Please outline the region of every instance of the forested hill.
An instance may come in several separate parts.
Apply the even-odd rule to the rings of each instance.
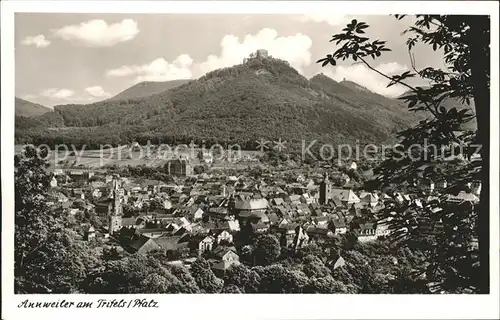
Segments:
[[[152,140],[166,143],[204,139],[210,141],[242,143],[261,138],[268,139],[282,139],[298,141],[305,139],[316,139],[334,144],[354,142],[375,143],[386,142],[394,138],[395,132],[417,121],[417,117],[399,102],[368,92],[357,92],[323,75],[316,76],[309,80],[301,75],[286,62],[278,59],[251,59],[247,63],[211,72],[200,78],[163,92],[146,97],[114,101],[110,100],[86,105],[74,105],[56,106],[53,113],[16,122],[16,139],[18,143],[30,142],[87,144],[122,143]]]
[[[16,97],[15,100],[15,115],[17,116],[28,117],[32,117],[41,115],[48,112],[52,111],[50,108],[25,100]]]
[[[148,81],[141,82],[121,92],[108,100],[118,100],[138,98],[146,97],[155,94],[171,89],[186,83],[192,80],[178,79],[180,80],[175,80],[162,82]]]

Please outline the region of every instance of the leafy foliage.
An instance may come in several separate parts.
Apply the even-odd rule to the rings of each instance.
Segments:
[[[483,187],[479,207],[466,202],[459,205],[448,202],[444,196],[437,201],[432,201],[421,207],[414,203],[408,204],[387,203],[385,218],[391,217],[392,238],[399,246],[420,244],[431,263],[421,266],[421,272],[425,272],[427,279],[446,292],[489,291],[488,270],[489,226],[488,207],[489,121],[489,16],[460,16],[416,15],[416,21],[404,33],[413,35],[407,42],[412,68],[399,75],[386,75],[371,66],[367,59],[375,59],[391,49],[385,47],[385,41],[371,40],[363,35],[368,27],[366,23],[353,20],[340,33],[333,36],[331,41],[336,41],[338,49],[317,62],[323,65],[336,65],[338,60],[349,60],[358,61],[388,80],[388,86],[399,84],[408,87],[408,93],[400,98],[407,103],[410,110],[426,113],[426,117],[413,127],[399,132],[400,144],[390,152],[381,166],[374,171],[376,178],[368,185],[374,188],[385,188],[405,184],[410,186],[423,179],[448,182],[447,193],[454,194],[463,189],[467,182],[481,181]],[[415,57],[412,50],[418,44],[431,46],[434,51],[443,50],[443,60],[447,70],[428,67],[418,71],[415,65]],[[430,82],[428,87],[414,87],[405,80],[417,76]],[[475,114],[469,106],[458,108],[448,103],[451,99],[457,99],[466,104],[475,103]],[[475,237],[479,237],[480,253],[469,245]],[[454,165],[446,159],[458,155],[464,158]],[[477,130],[465,130],[474,119],[477,123]],[[473,153],[481,156],[480,161],[469,161]],[[421,146],[417,151],[410,146]],[[399,20],[405,16],[395,15]],[[428,195],[420,193],[423,198]]]
[[[281,265],[271,265],[269,266],[256,268],[257,273],[259,274],[261,278],[259,290],[260,293],[302,293],[308,281],[307,276],[303,272],[289,269]]]
[[[254,293],[258,292],[260,281],[260,277],[258,273],[242,264],[238,265],[232,265],[226,272],[224,279],[224,283],[225,287],[230,287],[234,286],[238,288],[239,292],[244,293]]]
[[[255,261],[257,265],[268,265],[276,262],[281,253],[280,243],[278,239],[273,235],[265,235],[261,237],[257,240],[256,246],[254,252],[253,251]]]
[[[222,279],[217,278],[211,269],[209,262],[203,258],[199,258],[192,264],[191,269],[191,273],[199,287],[202,293],[217,293],[221,292],[224,283]]]
[[[43,159],[46,154],[42,151],[39,157],[35,148],[27,147],[15,159],[15,266],[14,270],[15,278],[15,291],[19,293],[64,293],[77,292],[80,283],[86,275],[87,269],[91,267],[93,262],[87,253],[90,249],[80,242],[75,240],[76,236],[74,232],[68,228],[69,222],[62,213],[62,211],[50,208],[47,204],[48,189],[50,185],[50,176],[46,170],[48,163]]]

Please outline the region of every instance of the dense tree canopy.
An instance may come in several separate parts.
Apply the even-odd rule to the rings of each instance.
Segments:
[[[396,212],[391,226],[395,240],[401,245],[418,241],[430,244],[426,252],[430,263],[422,268],[428,279],[447,292],[461,292],[465,289],[488,293],[489,283],[489,173],[489,87],[490,67],[489,63],[490,21],[488,16],[461,16],[417,15],[405,33],[411,35],[407,42],[412,69],[397,75],[387,75],[370,66],[369,58],[375,59],[391,49],[385,47],[385,41],[373,40],[365,36],[369,25],[355,19],[344,28],[342,33],[334,35],[332,39],[338,46],[337,50],[318,61],[324,66],[330,64],[335,66],[337,61],[349,59],[358,61],[388,80],[388,86],[399,84],[408,88],[408,93],[400,99],[407,101],[409,110],[426,114],[426,118],[413,127],[399,133],[401,154],[395,149],[387,157],[380,167],[375,170],[376,178],[372,186],[377,188],[406,183],[410,184],[426,178],[435,181],[446,180],[448,184],[447,192],[456,194],[470,182],[477,180],[483,182],[479,207],[466,203],[459,206],[443,201],[436,201],[423,208],[402,206],[392,203],[387,206],[387,214],[392,216],[391,212]],[[429,45],[435,51],[443,52],[443,61],[446,66],[445,70],[429,67],[419,70],[415,67],[415,57],[412,50],[416,45]],[[460,156],[463,160],[450,170],[442,170],[443,164],[451,156]],[[431,84],[426,87],[413,86],[406,80],[420,76]],[[451,99],[459,99],[466,105],[459,108],[445,104]],[[469,245],[474,236],[479,238],[479,253]],[[477,130],[470,130],[468,123],[477,121]],[[471,161],[470,156],[475,153],[480,155],[480,161]],[[411,148],[412,145],[420,145],[420,149]],[[472,101],[475,106],[474,110],[469,106]],[[399,19],[403,19],[404,15],[395,15]]]
[[[77,292],[80,284],[93,262],[90,255],[85,254],[90,250],[78,240],[77,242],[75,232],[70,228],[68,219],[62,214],[62,210],[52,208],[47,205],[48,191],[50,184],[50,176],[46,169],[48,165],[44,158],[44,150],[38,155],[34,148],[29,147],[15,157],[15,288],[16,292],[59,293]]]
[[[281,250],[279,240],[273,235],[264,235],[258,239],[254,252],[253,252],[256,265],[268,265],[273,263],[277,261],[278,257],[280,256]]]

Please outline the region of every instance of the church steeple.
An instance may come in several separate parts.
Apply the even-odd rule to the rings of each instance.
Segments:
[[[327,203],[329,199],[331,199],[332,186],[329,180],[329,176],[327,171],[324,175],[324,180],[321,182],[319,190],[320,191],[319,200],[320,204],[324,204],[323,205]]]
[[[113,178],[112,186],[113,186],[111,194],[112,198],[112,207],[109,213],[109,221],[108,230],[110,234],[112,234],[120,229],[122,224],[122,205],[120,199],[120,188],[117,177]]]

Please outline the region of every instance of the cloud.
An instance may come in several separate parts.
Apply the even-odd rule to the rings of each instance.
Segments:
[[[302,22],[308,22],[310,21],[320,23],[324,22],[332,26],[337,26],[345,24],[347,21],[347,17],[344,15],[327,13],[333,11],[331,10],[325,10],[321,12],[319,12],[305,13],[305,14],[298,17],[298,20]]]
[[[44,35],[42,34],[38,34],[40,35],[32,36],[28,36],[23,39],[21,43],[24,45],[33,45],[37,47],[38,48],[43,48],[48,46],[52,43],[48,40],[46,40]]]
[[[337,81],[341,81],[345,79],[356,83],[372,91],[385,96],[394,97],[401,95],[407,91],[406,87],[399,85],[395,85],[388,88],[386,87],[389,82],[387,79],[378,74],[361,64],[357,64],[350,66],[338,66],[330,68],[323,72],[326,75]],[[409,68],[396,62],[391,62],[378,65],[376,69],[387,75],[392,75],[401,73]]]
[[[192,76],[192,72],[190,68],[194,60],[188,54],[182,54],[173,61],[169,62],[162,58],[157,59],[148,64],[138,65],[125,65],[115,69],[108,70],[105,75],[112,77],[122,77],[134,75],[136,76],[136,81],[166,81],[180,79],[190,79]]]
[[[78,44],[91,47],[109,47],[117,44],[121,42],[125,42],[134,39],[139,32],[137,22],[131,19],[125,19],[118,23],[110,24],[103,20],[90,20],[86,22],[83,22],[78,25],[71,25],[65,26],[59,29],[53,30],[54,35],[64,40],[76,42]]]
[[[107,97],[111,96],[111,94],[105,91],[102,87],[98,86],[86,87],[83,92],[75,92],[74,90],[63,88],[50,88],[40,91],[38,95],[28,94],[22,96],[23,99],[39,103],[43,105],[50,106],[61,104],[81,104],[92,103],[100,100]]]
[[[56,100],[67,100],[72,97],[73,97],[75,92],[71,90],[67,89],[49,88],[50,89],[46,89],[41,92],[41,95],[48,98]]]
[[[37,98],[37,96],[32,94],[24,94],[26,95],[22,95],[21,98],[25,100],[28,100],[29,101]]]
[[[278,36],[277,30],[265,28],[254,35],[248,34],[242,39],[233,35],[228,35],[224,36],[220,43],[221,51],[219,55],[209,55],[206,60],[199,65],[197,72],[200,76],[213,70],[242,63],[243,59],[249,56],[250,53],[254,52],[258,49],[266,49],[271,56],[288,61],[290,65],[299,70],[311,63],[311,55],[310,50],[312,45],[312,41],[310,37],[300,33],[290,36]]]
[[[105,91],[104,90],[101,86],[91,86],[93,87],[89,87],[85,88],[85,92],[86,92],[92,96],[92,97],[103,98],[111,96],[111,94]]]
[[[278,36],[277,31],[273,29],[266,28],[253,35],[249,34],[241,39],[234,35],[227,35],[223,37],[220,43],[221,50],[219,54],[214,54],[210,55],[203,61],[195,63],[191,57],[187,54],[183,54],[177,57],[174,61],[170,62],[163,58],[159,58],[147,64],[137,65],[124,65],[118,68],[105,71],[106,75],[112,77],[117,77],[136,76],[135,80],[138,82],[143,81],[165,81],[179,79],[189,79],[195,77],[199,77],[211,71],[226,67],[230,67],[239,64],[253,52],[259,49],[266,49],[271,56],[282,59],[289,62],[291,66],[295,68],[300,72],[302,68],[311,64],[311,55],[310,50],[312,45],[312,41],[310,37],[301,33],[290,36]]]

